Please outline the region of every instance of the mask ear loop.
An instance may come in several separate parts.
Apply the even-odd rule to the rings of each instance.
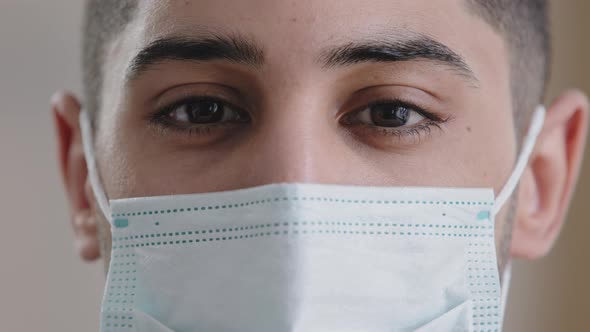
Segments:
[[[84,109],[80,113],[79,117],[84,153],[86,161],[89,179],[94,196],[105,218],[111,223],[111,213],[107,197],[102,187],[98,172],[94,150],[93,133],[91,126],[91,122],[88,114]]]
[[[531,155],[535,146],[536,142],[545,122],[546,110],[543,105],[539,105],[533,114],[532,120],[520,154],[517,161],[513,172],[506,183],[506,184],[497,197],[492,210],[493,216],[497,215],[515,190],[529,161]],[[511,261],[505,267],[501,288],[501,318],[500,323],[504,322],[505,313],[511,277],[512,267]]]
[[[497,197],[492,210],[494,217],[498,213],[505,204],[516,188],[528,163],[536,143],[538,137],[543,127],[545,119],[546,111],[545,107],[543,105],[539,105],[533,114],[532,120],[526,137],[523,144],[522,150],[519,156],[513,172],[506,183],[506,184]]]
[[[503,324],[505,316],[507,301],[509,292],[510,284],[512,273],[512,262],[508,262],[505,267],[505,269],[503,273],[503,277],[501,289],[501,303],[500,320],[501,324]]]

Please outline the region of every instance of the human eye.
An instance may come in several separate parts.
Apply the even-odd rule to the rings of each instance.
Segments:
[[[353,127],[359,127],[363,130],[363,134],[378,134],[388,136],[394,136],[401,139],[407,137],[419,137],[423,134],[430,134],[433,128],[440,128],[441,124],[447,121],[439,116],[411,103],[396,99],[385,99],[371,102],[364,106],[350,113],[343,117],[342,122],[347,125]]]
[[[179,131],[183,131],[189,134],[199,134],[208,133],[212,130],[221,128],[250,122],[250,115],[245,111],[240,109],[221,99],[207,96],[196,96],[187,98],[173,103],[160,109],[151,118],[152,122],[164,128]]]

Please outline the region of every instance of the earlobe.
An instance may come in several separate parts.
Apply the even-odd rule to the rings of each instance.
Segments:
[[[98,235],[98,227],[95,215],[94,216],[90,210],[84,210],[77,213],[73,218],[75,238],[75,245],[79,255],[83,260],[92,261],[100,257],[100,253]]]
[[[57,136],[58,156],[59,164],[66,193],[70,206],[70,216],[79,254],[83,259],[89,261],[97,259],[99,255],[95,213],[91,199],[86,188],[87,178],[86,162],[84,157],[78,119],[81,108],[80,104],[74,96],[65,92],[59,92],[52,98],[51,103],[55,128]]]
[[[588,115],[588,101],[585,95],[577,91],[571,91],[564,94],[554,102],[548,110],[544,128],[537,142],[536,147],[521,181],[518,194],[518,206],[513,227],[513,231],[511,251],[513,256],[528,259],[535,259],[546,255],[553,245],[559,233],[565,219],[573,191],[577,181],[582,160],[587,129]]]

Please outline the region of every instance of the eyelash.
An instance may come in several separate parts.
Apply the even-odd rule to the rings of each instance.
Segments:
[[[406,137],[414,137],[420,140],[423,135],[429,136],[434,128],[442,131],[442,125],[451,120],[451,117],[443,118],[433,113],[427,111],[413,103],[405,101],[401,99],[379,99],[373,101],[342,116],[340,122],[348,125],[360,127],[369,134],[375,134],[388,137],[394,137],[401,140]],[[169,114],[177,108],[185,104],[193,102],[206,101],[219,103],[229,107],[237,111],[247,113],[246,111],[218,97],[204,95],[190,97],[180,100],[162,108],[149,117],[149,121],[165,134],[171,131],[191,137],[200,135],[205,136],[213,134],[215,130],[227,128],[237,123],[218,123],[188,126],[184,128],[166,119]],[[410,128],[392,128],[375,126],[364,124],[356,124],[350,123],[350,118],[363,110],[383,104],[393,104],[405,107],[414,111],[421,115],[428,121]]]
[[[414,137],[420,140],[423,135],[429,136],[432,132],[433,129],[443,130],[442,125],[453,119],[451,117],[443,118],[418,106],[415,104],[399,98],[395,99],[386,99],[377,99],[343,116],[341,122],[355,126],[364,127],[363,130],[369,130],[381,136],[394,137],[401,140],[406,137]],[[374,126],[363,124],[354,124],[348,123],[351,117],[368,108],[384,104],[392,104],[405,107],[416,112],[427,120],[426,122],[409,128],[393,128]]]
[[[163,107],[150,116],[149,117],[149,122],[160,130],[163,135],[170,131],[175,133],[184,134],[190,137],[195,136],[202,135],[204,136],[212,134],[214,130],[231,127],[230,126],[235,123],[218,123],[197,125],[193,125],[185,127],[180,126],[167,119],[167,116],[173,111],[179,107],[192,102],[203,102],[205,101],[218,103],[240,112],[245,112],[245,111],[231,103],[228,102],[221,98],[205,95],[200,96],[194,96],[182,99]]]

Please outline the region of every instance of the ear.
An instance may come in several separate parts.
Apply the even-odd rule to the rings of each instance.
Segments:
[[[80,126],[78,122],[81,106],[77,99],[68,92],[58,92],[52,97],[51,102],[54,124],[57,136],[58,158],[62,177],[70,207],[70,217],[75,237],[75,243],[80,257],[86,261],[97,260],[100,256],[96,214],[92,202],[92,198],[87,179],[87,171],[81,138]]]
[[[578,177],[583,156],[584,146],[586,137],[589,107],[587,97],[579,91],[568,91],[559,97],[548,110],[544,128],[539,138],[527,169],[524,174],[520,184],[518,196],[518,205],[513,231],[511,252],[513,256],[528,259],[534,259],[539,258],[547,254],[555,242],[565,218]]]

